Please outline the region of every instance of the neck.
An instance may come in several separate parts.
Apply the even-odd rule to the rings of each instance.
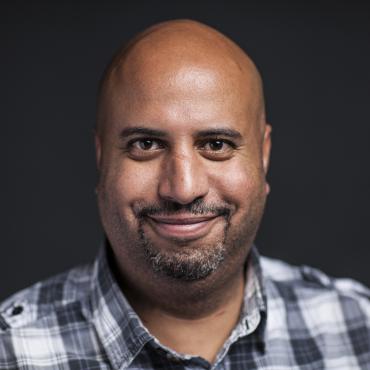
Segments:
[[[133,286],[127,281],[122,282],[121,286],[132,306],[150,332],[164,345],[180,353],[200,356],[212,363],[215,359],[217,354],[235,326],[239,318],[244,295],[244,269],[242,267],[227,279],[221,279],[222,271],[215,276],[208,278],[204,281],[175,283],[169,280],[162,281],[164,278],[150,279],[145,282],[145,292],[137,284]]]

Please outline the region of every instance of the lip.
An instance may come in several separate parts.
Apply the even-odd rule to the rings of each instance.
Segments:
[[[214,224],[218,221],[220,216],[215,215],[209,216],[203,216],[199,217],[182,215],[170,216],[156,216],[148,216],[147,219],[154,232],[161,237],[168,239],[180,239],[189,241],[201,238],[207,235],[210,231]]]

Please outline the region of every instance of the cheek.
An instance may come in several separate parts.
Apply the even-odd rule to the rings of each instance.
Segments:
[[[106,189],[112,192],[113,200],[119,203],[119,207],[125,212],[129,212],[133,203],[140,201],[150,201],[155,199],[158,172],[153,164],[148,163],[139,165],[131,160],[124,160],[111,171],[106,184]]]
[[[234,205],[237,211],[247,211],[254,202],[260,195],[264,185],[262,174],[260,169],[255,166],[249,165],[243,162],[239,162],[225,167],[214,176],[212,181],[216,190],[219,194],[218,195],[224,200]]]
[[[155,171],[135,165],[135,167],[124,161],[117,162],[111,161],[110,166],[106,168],[100,179],[98,189],[98,204],[100,216],[104,229],[111,240],[117,243],[121,243],[123,239],[137,235],[132,233],[138,226],[136,217],[133,211],[133,205],[137,202],[149,202],[155,199],[155,186],[153,186],[155,179]]]

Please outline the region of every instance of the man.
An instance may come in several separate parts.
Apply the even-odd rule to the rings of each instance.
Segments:
[[[116,55],[104,74],[99,93],[96,136],[96,151],[99,180],[97,188],[98,205],[106,240],[94,265],[80,267],[36,285],[11,297],[0,306],[0,369],[330,369],[370,369],[370,292],[360,284],[347,280],[336,280],[308,267],[298,268],[259,256],[253,244],[269,190],[266,180],[271,144],[271,127],[266,123],[261,79],[252,61],[237,45],[213,29],[195,22],[182,20],[158,24],[141,33]]]

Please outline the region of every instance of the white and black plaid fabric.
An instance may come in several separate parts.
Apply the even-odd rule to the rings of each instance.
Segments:
[[[110,269],[106,249],[102,248],[94,264],[77,268],[35,285],[13,296],[0,305],[0,369],[87,369],[91,370],[106,369],[218,369],[222,370],[255,369],[275,370],[298,369],[332,369],[341,370],[370,369],[370,293],[364,286],[351,280],[333,279],[318,271],[307,267],[293,267],[280,261],[259,257],[254,248],[248,262],[244,305],[239,322],[219,353],[213,366],[202,358],[179,354],[161,345],[145,328],[122,294]]]

